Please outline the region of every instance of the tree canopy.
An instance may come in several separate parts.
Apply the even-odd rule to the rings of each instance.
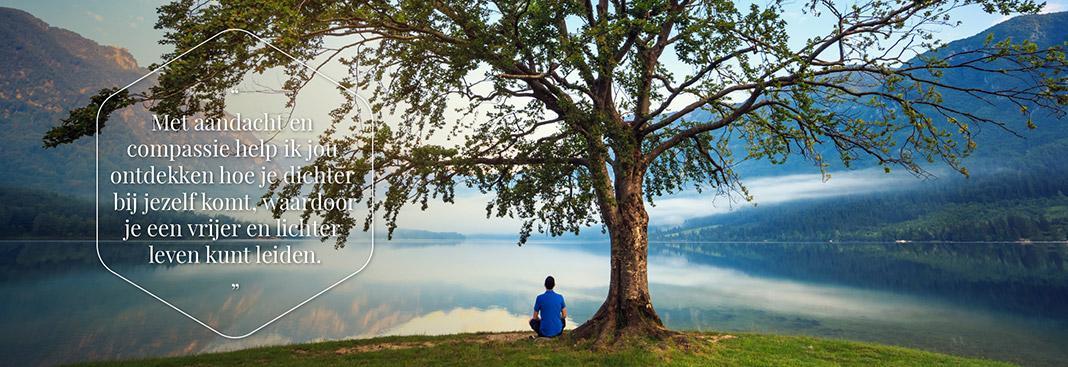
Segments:
[[[492,194],[487,215],[523,217],[522,242],[534,231],[558,235],[601,222],[613,222],[620,175],[637,176],[645,200],[691,187],[748,195],[733,167],[738,159],[765,159],[777,163],[797,154],[823,165],[829,158],[848,163],[869,157],[882,165],[923,172],[922,162],[943,161],[966,174],[959,160],[976,147],[970,136],[974,123],[1014,126],[944,104],[943,96],[1010,102],[1021,111],[1021,123],[1034,109],[1062,113],[1066,103],[1063,48],[1039,48],[1029,41],[991,38],[981,49],[945,50],[936,32],[957,24],[953,11],[968,5],[1003,14],[1038,12],[1042,5],[1031,0],[875,0],[855,2],[809,1],[799,8],[828,26],[820,35],[800,40],[788,31],[784,1],[750,4],[721,0],[663,1],[364,1],[344,4],[331,1],[179,1],[161,7],[157,28],[167,31],[163,42],[175,50],[163,58],[170,59],[223,30],[235,27],[253,32],[296,59],[320,67],[336,61],[350,68],[341,83],[370,97],[373,121],[362,130],[344,124],[362,119],[352,95],[332,113],[334,124],[320,140],[346,148],[344,155],[316,160],[314,166],[369,173],[371,160],[388,188],[382,201],[368,203],[395,229],[398,211],[408,203],[425,207],[433,200],[453,201],[458,184]],[[292,103],[313,75],[306,67],[244,34],[226,34],[168,65],[146,92],[121,94],[103,115],[132,102],[148,102],[156,114],[223,114],[226,93],[250,73],[283,67],[289,78],[284,88]],[[1019,81],[998,90],[979,90],[943,83],[940,75],[954,69],[1015,76]],[[366,181],[358,185],[274,186],[269,196],[313,195],[366,199]],[[77,109],[50,135],[53,145],[93,133],[91,114]],[[307,212],[351,229],[362,221],[344,212]],[[852,112],[857,105],[877,107],[877,114]]]

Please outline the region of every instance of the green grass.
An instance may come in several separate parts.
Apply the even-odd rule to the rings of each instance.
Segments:
[[[806,337],[747,334],[728,335],[711,333],[695,333],[664,342],[638,344],[630,347],[600,350],[574,344],[564,339],[534,341],[519,333],[499,334],[467,334],[443,336],[421,336],[391,337],[258,348],[231,352],[145,360],[89,363],[83,366],[394,366],[444,365],[449,366],[573,366],[596,365],[631,366],[668,365],[683,366],[1011,366],[1006,363],[952,356],[898,347]]]

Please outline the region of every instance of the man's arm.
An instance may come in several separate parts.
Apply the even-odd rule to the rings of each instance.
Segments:
[[[539,319],[539,315],[538,311],[534,311],[533,316],[532,314],[532,319]]]
[[[565,306],[561,311],[561,319],[566,319],[567,315],[567,310]]]

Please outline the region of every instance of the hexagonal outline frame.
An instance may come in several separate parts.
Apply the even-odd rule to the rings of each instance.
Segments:
[[[99,157],[100,149],[99,137],[100,125],[100,113],[102,108],[98,108],[94,133],[95,141],[95,197],[96,201],[95,216],[96,221],[95,232],[95,244],[97,256],[102,266],[112,274],[207,329],[224,338],[234,340],[244,339],[263,329],[363,271],[373,259],[375,244],[374,232],[375,218],[371,216],[370,231],[370,252],[365,262],[358,269],[268,321],[262,325],[244,334],[238,335],[232,335],[224,333],[209,325],[110,268],[103,259],[100,250],[100,230],[99,226],[100,204],[100,161]],[[224,34],[234,32],[244,33],[296,62],[311,71],[317,76],[324,78],[348,93],[364,105],[369,114],[371,110],[369,102],[355,92],[316,69],[299,60],[252,32],[239,28],[229,28],[215,34],[166,62],[108,96],[99,105],[103,107],[110,99],[150,76],[157,73],[170,64]],[[371,159],[371,201],[374,202],[377,175],[374,170],[374,160]],[[371,121],[372,132],[371,137],[372,147],[374,143],[375,122]]]

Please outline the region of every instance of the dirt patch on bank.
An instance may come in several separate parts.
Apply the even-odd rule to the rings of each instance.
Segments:
[[[534,334],[530,332],[510,332],[508,333],[498,333],[478,335],[473,335],[470,340],[482,343],[493,342],[511,342],[530,338]]]
[[[417,348],[423,348],[434,347],[438,343],[428,342],[384,342],[382,343],[366,344],[336,349],[335,354],[342,355],[358,353],[372,352],[386,350],[393,350]]]
[[[476,334],[440,342],[432,342],[428,341],[418,342],[406,342],[402,341],[394,342],[386,342],[356,345],[335,350],[335,354],[342,355],[389,350],[393,350],[417,348],[428,348],[444,344],[469,343],[475,343],[482,344],[496,342],[512,342],[525,339],[529,339],[532,333],[526,332],[512,332],[508,333]],[[293,351],[298,354],[304,354],[308,352],[300,349]]]
[[[715,344],[724,340],[734,339],[737,336],[726,334],[720,334],[716,335],[708,335],[701,337],[710,343]]]

